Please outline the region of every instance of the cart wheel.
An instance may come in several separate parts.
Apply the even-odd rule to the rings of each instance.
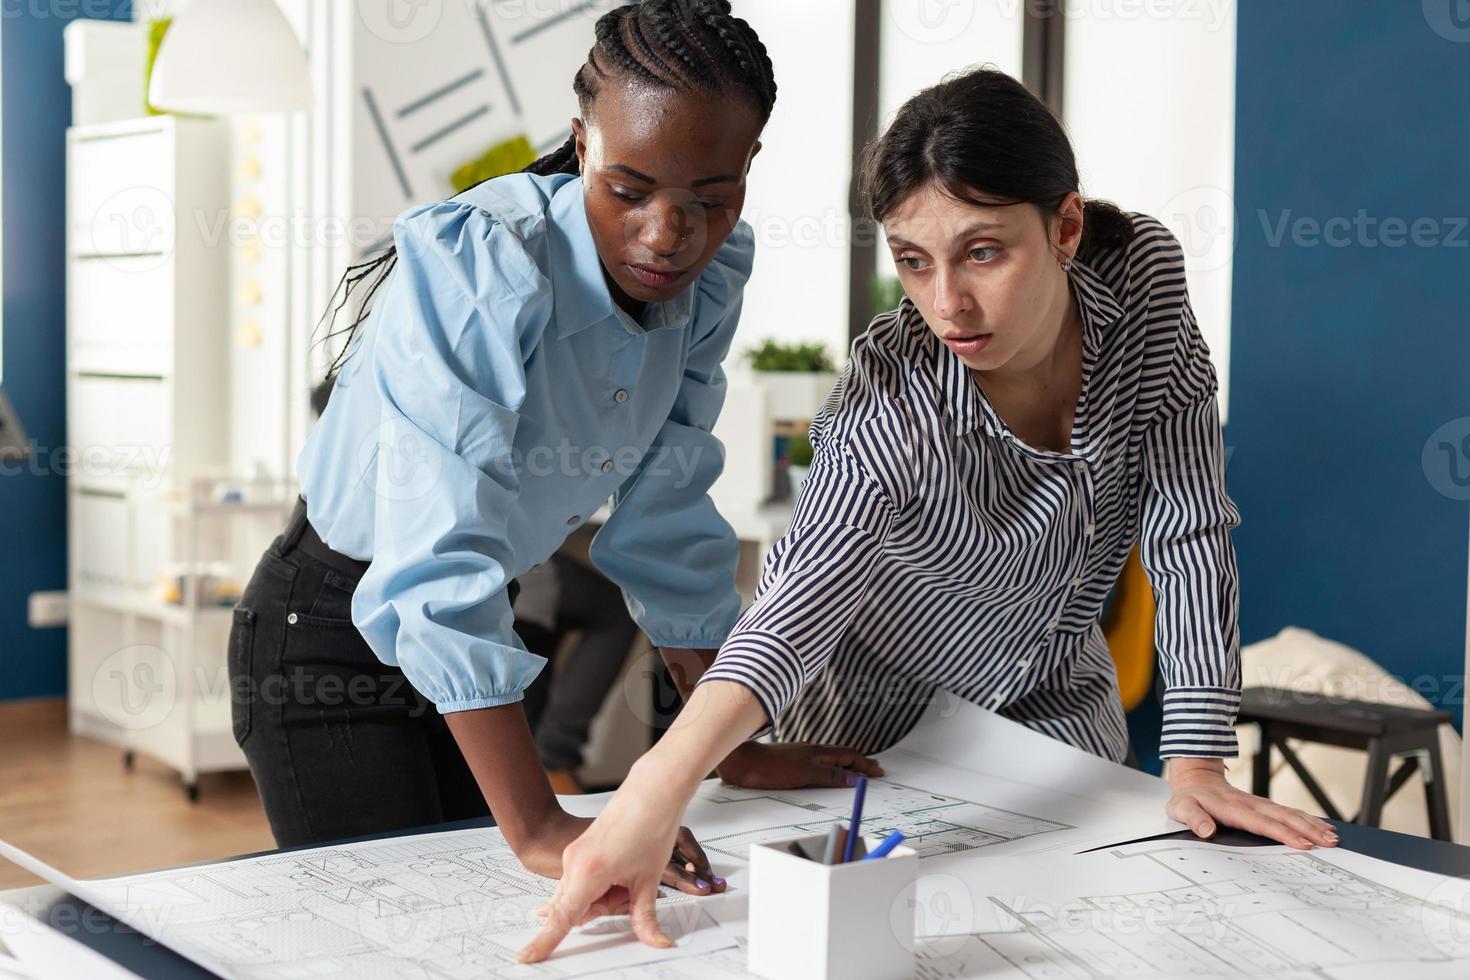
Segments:
[[[197,782],[189,782],[185,784],[185,789],[188,800],[192,803],[197,803],[199,799],[199,790]]]
[[[130,772],[134,770],[136,760],[134,751],[130,750],[126,750],[123,754],[123,763],[125,770]]]

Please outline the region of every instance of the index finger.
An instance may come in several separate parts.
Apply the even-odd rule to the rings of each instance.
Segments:
[[[702,876],[708,882],[713,876],[711,864],[702,847],[689,829],[681,826],[676,838],[675,854],[684,856],[690,863],[694,865],[693,872]]]
[[[608,884],[595,881],[589,876],[574,873],[562,879],[547,907],[546,921],[539,932],[517,955],[521,963],[535,963],[546,959],[573,928],[579,924],[594,901],[608,891]]]
[[[701,881],[708,885],[710,893],[720,893],[726,890],[727,884],[725,879],[715,874],[709,859],[693,834],[685,827],[681,827],[676,842],[675,855],[683,858],[695,868],[692,872],[687,872],[687,866],[683,866],[688,874],[693,875],[696,885]]]

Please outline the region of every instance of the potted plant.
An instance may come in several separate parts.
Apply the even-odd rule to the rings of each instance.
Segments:
[[[837,370],[824,345],[817,343],[782,344],[772,340],[766,340],[761,346],[747,353],[748,360],[767,391],[768,416],[774,421],[808,420],[813,416],[837,381]]]
[[[792,437],[787,445],[787,470],[792,499],[799,497],[801,488],[808,476],[813,457],[813,447],[805,435]]]

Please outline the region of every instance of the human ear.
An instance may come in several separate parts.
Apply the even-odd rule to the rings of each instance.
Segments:
[[[1085,220],[1085,207],[1081,195],[1074,190],[1066,196],[1056,209],[1057,226],[1057,248],[1066,255],[1075,255],[1081,243]]]
[[[587,130],[583,120],[574,117],[571,121],[571,128],[576,141],[575,148],[580,170],[584,169],[585,163]]]

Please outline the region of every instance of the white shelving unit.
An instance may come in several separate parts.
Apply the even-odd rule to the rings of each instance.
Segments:
[[[263,547],[280,528],[295,492],[283,491],[243,504],[219,505],[217,480],[229,466],[229,136],[227,126],[215,120],[162,116],[72,128],[67,135],[67,361],[69,472],[69,714],[71,731],[118,745],[129,765],[142,752],[179,771],[192,798],[201,773],[246,767],[232,734],[226,653],[231,607],[159,598],[159,574],[175,563],[220,562],[241,585]]]

